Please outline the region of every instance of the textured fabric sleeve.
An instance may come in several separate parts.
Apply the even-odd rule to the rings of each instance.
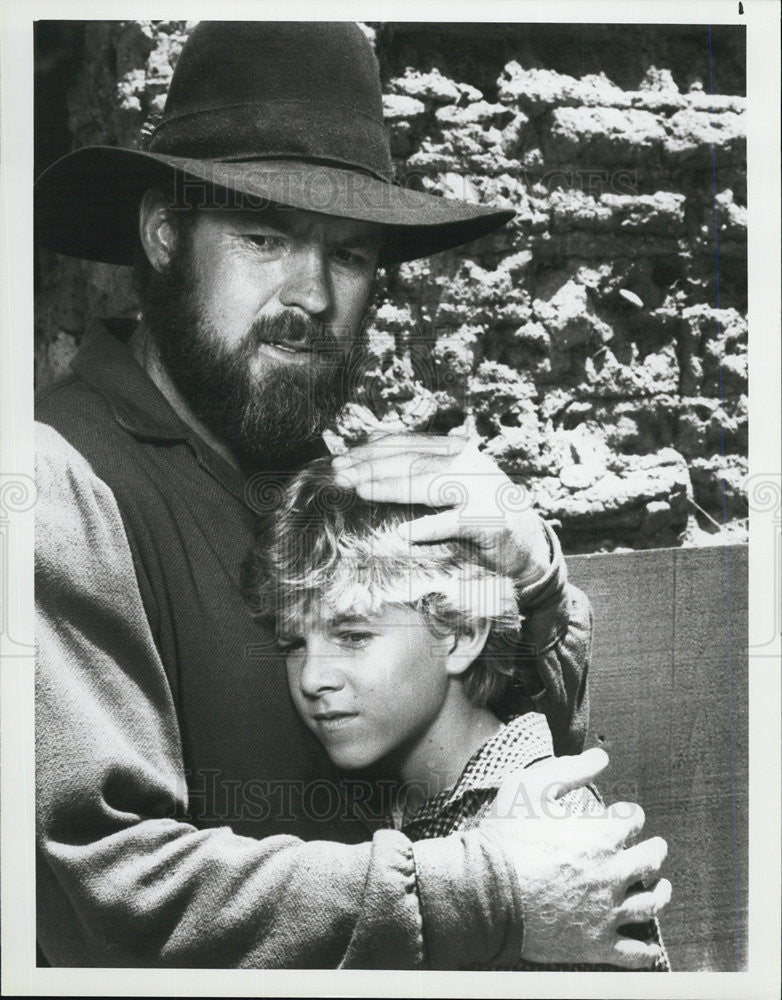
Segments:
[[[187,813],[187,795],[177,720],[170,690],[145,617],[119,512],[112,494],[77,452],[52,429],[43,427],[37,439],[39,501],[36,528],[36,582],[38,659],[36,681],[37,905],[39,941],[49,963],[59,966],[285,967],[422,967],[425,963],[423,918],[419,892],[450,870],[450,887],[464,911],[466,933],[486,919],[482,944],[491,954],[500,950],[515,908],[512,891],[486,908],[486,887],[498,888],[491,874],[502,867],[502,860],[474,850],[458,838],[433,848],[434,860],[417,873],[412,843],[396,831],[379,831],[371,842],[356,847],[277,836],[261,840],[235,835],[228,827],[200,830],[175,818]],[[439,954],[437,927],[431,935]],[[444,932],[459,935],[451,923]]]
[[[519,610],[524,617],[519,672],[524,691],[535,710],[545,714],[551,730],[556,755],[574,754],[583,751],[589,716],[589,704],[587,683],[592,643],[592,610],[589,600],[583,592],[568,582],[567,569],[558,539],[552,528],[544,522],[551,550],[551,565],[542,579],[518,591]]]
[[[432,967],[439,969],[457,969],[474,962],[485,961],[485,956],[491,954],[494,963],[515,962],[521,954],[523,939],[522,902],[517,876],[510,863],[492,841],[481,831],[477,829],[442,839],[420,840],[414,846],[424,920],[424,931],[426,950]],[[471,908],[462,907],[460,888],[466,883],[472,883]],[[498,904],[507,897],[505,914],[498,913]],[[481,872],[480,880],[475,879],[475,872]]]

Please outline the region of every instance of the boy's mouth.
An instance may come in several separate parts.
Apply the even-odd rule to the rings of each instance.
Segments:
[[[336,729],[347,724],[353,719],[357,717],[358,713],[333,710],[312,713],[311,718],[321,727],[327,729]]]

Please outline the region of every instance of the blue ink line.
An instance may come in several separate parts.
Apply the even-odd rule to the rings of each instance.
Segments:
[[[724,545],[725,567],[726,605],[728,642],[729,692],[731,765],[732,801],[734,845],[734,862],[737,933],[736,940],[738,969],[741,969],[741,949],[738,858],[735,762],[735,744],[733,698],[731,616],[728,557],[728,546]],[[717,310],[720,309],[719,250],[717,201],[716,145],[712,143],[712,159],[714,190],[714,219]],[[712,45],[712,28],[709,24],[709,60],[711,93],[714,97]],[[724,399],[722,373],[722,362],[720,356],[718,368],[720,400],[724,415]],[[726,479],[723,473],[723,511],[724,523],[727,524]],[[723,419],[721,430],[723,459],[725,456],[725,432]],[[719,317],[717,317],[718,336],[722,332]]]

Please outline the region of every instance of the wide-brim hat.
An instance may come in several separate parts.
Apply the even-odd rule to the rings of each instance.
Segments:
[[[379,224],[382,228],[381,264],[412,259],[460,245],[497,229],[513,217],[513,211],[436,196],[394,181],[388,134],[383,119],[379,70],[371,47],[359,25],[345,22],[232,22],[198,23],[183,48],[170,84],[164,112],[146,149],[99,146],[84,147],[60,159],[42,173],[36,184],[35,217],[36,234],[40,244],[60,253],[118,264],[132,264],[138,255],[138,203],[145,189],[156,186],[173,192],[174,204],[197,204],[208,196],[210,204],[258,207],[275,204]]]

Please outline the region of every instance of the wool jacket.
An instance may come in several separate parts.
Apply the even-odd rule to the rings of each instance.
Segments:
[[[368,784],[344,782],[290,705],[282,661],[271,635],[249,617],[241,589],[242,567],[266,484],[292,471],[277,467],[243,478],[183,424],[121,341],[101,330],[94,333],[74,360],[73,374],[46,392],[38,405],[38,475],[36,602],[38,643],[36,741],[39,943],[52,965],[235,967],[453,968],[467,961],[513,961],[520,954],[523,928],[520,887],[505,852],[479,830],[414,845],[400,832],[383,829],[383,815]],[[586,722],[586,675],[589,653],[589,606],[582,594],[567,584],[560,552],[547,576],[519,594],[526,616],[526,699],[547,713],[563,753],[581,749]]]

